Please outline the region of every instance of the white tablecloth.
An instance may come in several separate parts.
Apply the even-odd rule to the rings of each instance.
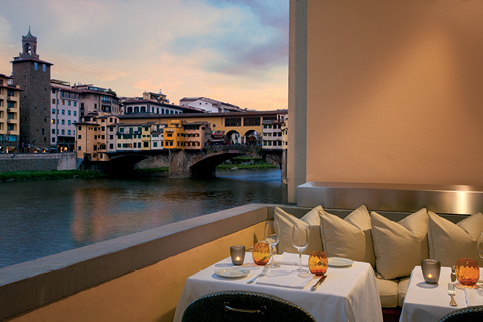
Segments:
[[[382,314],[381,305],[374,273],[369,263],[356,262],[350,267],[341,268],[329,267],[327,273],[328,277],[315,292],[310,291],[311,286],[318,280],[313,279],[302,289],[257,284],[247,284],[247,282],[261,272],[262,268],[254,265],[251,257],[251,253],[247,253],[244,266],[235,266],[251,270],[247,277],[236,279],[230,279],[217,276],[215,270],[234,266],[229,258],[221,261],[195,274],[188,278],[177,306],[174,321],[177,322],[181,320],[184,311],[191,302],[204,295],[216,292],[236,290],[256,292],[274,295],[296,304],[308,311],[318,322],[325,321],[382,321]],[[276,269],[271,269],[272,272],[287,273],[298,266],[283,265]],[[307,264],[308,256],[304,255],[302,260]],[[298,254],[294,254],[296,263]]]
[[[454,307],[449,305],[450,297],[447,292],[450,280],[451,268],[447,267],[442,267],[438,284],[429,284],[425,283],[420,266],[416,266],[412,272],[400,319],[400,322],[421,321],[437,321],[447,314],[455,310],[468,307],[467,306],[464,290],[456,288],[455,300],[459,306]],[[483,272],[480,268],[480,278]]]

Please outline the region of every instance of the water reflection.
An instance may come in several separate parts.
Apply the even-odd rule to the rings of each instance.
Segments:
[[[0,184],[0,194],[2,202],[2,211],[0,215],[0,267],[6,266],[136,232],[205,214],[250,203],[287,203],[286,186],[281,184],[279,170],[241,170],[239,171],[217,171],[217,179],[171,179],[163,177],[157,177],[137,179],[73,179],[69,180],[11,183]]]

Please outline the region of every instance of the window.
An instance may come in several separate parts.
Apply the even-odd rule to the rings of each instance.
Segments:
[[[121,143],[118,143],[117,146],[119,148],[121,148]]]
[[[42,127],[41,133],[42,131],[42,135],[44,135],[44,129]]]
[[[68,135],[71,135],[71,130],[68,130]]]
[[[52,109],[52,114],[55,114],[55,109]]]
[[[37,70],[38,70],[38,63],[36,62],[34,62],[34,69]]]
[[[52,129],[52,134],[56,135],[55,134],[55,129]]]
[[[63,125],[65,125],[65,120],[63,118],[61,121],[62,126]]]
[[[55,143],[55,137],[52,138],[52,143]]]
[[[43,64],[43,72],[46,72],[46,64]]]
[[[81,146],[78,146],[78,150],[80,151],[81,150]]]
[[[157,142],[153,142],[153,147],[157,147]]]
[[[55,119],[52,119],[51,122],[53,124],[55,124]]]
[[[71,121],[69,119],[68,121],[68,125],[71,125]]]
[[[109,149],[112,149],[110,150],[114,149],[114,147],[112,143],[110,144],[109,145]]]
[[[149,142],[145,141],[144,144],[145,149],[146,148],[149,147]]]
[[[52,99],[52,104],[55,104],[55,99]]]
[[[93,148],[94,151],[97,151],[97,145],[94,145]]]
[[[78,139],[81,139],[81,135],[78,135]]]
[[[241,126],[241,118],[225,118],[225,126],[229,126],[233,127],[237,126]]]
[[[110,135],[109,138],[111,140],[113,140],[113,135]]]
[[[70,116],[71,115],[71,111],[69,109],[68,111],[68,115]]]
[[[78,130],[82,130],[82,126],[79,125]]]
[[[73,103],[74,108],[75,107],[77,106],[77,105],[75,101]]]
[[[63,115],[65,115],[65,110],[63,108],[61,111],[62,116]]]
[[[65,105],[65,100],[62,100],[62,105]]]
[[[73,115],[76,116],[76,111],[75,112],[74,110]]]
[[[244,126],[259,126],[260,124],[260,118],[258,117],[245,117],[244,120]]]

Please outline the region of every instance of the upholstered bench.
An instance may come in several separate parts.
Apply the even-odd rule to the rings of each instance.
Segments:
[[[369,211],[364,205],[352,211],[343,209],[324,209],[321,205],[312,209],[296,207],[274,207],[274,218],[278,225],[279,243],[277,247],[277,253],[298,253],[291,243],[291,231],[294,224],[307,225],[310,233],[309,244],[303,253],[307,254],[315,250],[323,250],[330,256],[342,257],[369,263],[374,267],[382,308],[402,307],[408,286],[410,274],[413,268],[419,265],[422,259],[433,258],[441,261],[442,266],[452,266],[459,257],[476,258],[481,266],[483,263],[478,255],[477,242],[479,233],[483,231],[483,214],[466,215],[436,214],[424,208],[414,213],[385,211]]]

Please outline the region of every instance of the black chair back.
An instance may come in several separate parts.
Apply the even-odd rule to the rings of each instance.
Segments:
[[[297,305],[276,296],[260,293],[241,291],[228,291],[209,294],[199,298],[191,303],[183,313],[182,322],[223,322],[241,322],[246,321],[255,322],[257,321],[270,322],[295,321],[300,322],[315,322],[315,319],[307,312]]]
[[[483,306],[474,306],[456,310],[446,315],[438,321],[440,322],[479,322],[483,321]]]

